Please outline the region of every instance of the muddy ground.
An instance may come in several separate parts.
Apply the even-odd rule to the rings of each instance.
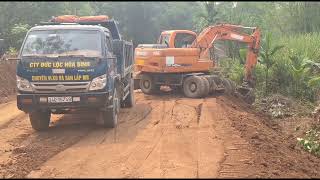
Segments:
[[[11,119],[0,127],[0,176],[5,178],[42,177],[46,178],[61,177],[102,177],[135,178],[145,177],[156,178],[200,178],[247,177],[251,178],[286,177],[300,178],[313,177],[320,177],[320,159],[301,150],[296,143],[296,137],[301,134],[310,120],[306,118],[302,121],[297,119],[279,120],[271,120],[266,116],[253,110],[253,108],[235,99],[222,96],[193,99],[185,98],[181,95],[168,92],[161,95],[145,95],[141,92],[135,91],[136,105],[132,108],[121,109],[118,127],[113,129],[103,129],[93,122],[95,114],[67,115],[53,115],[49,131],[45,132],[36,132],[32,129],[27,115],[18,111],[14,101],[0,105],[0,118]],[[302,127],[297,130],[297,126]]]

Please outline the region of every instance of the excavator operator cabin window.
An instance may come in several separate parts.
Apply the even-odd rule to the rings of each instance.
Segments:
[[[192,44],[196,37],[194,35],[187,33],[177,33],[175,37],[175,39],[174,44],[175,48],[186,48],[190,46]]]
[[[170,34],[165,34],[161,36],[159,44],[167,45],[169,48],[169,42]]]

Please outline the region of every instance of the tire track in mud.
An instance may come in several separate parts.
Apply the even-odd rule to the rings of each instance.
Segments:
[[[111,147],[104,151],[97,151],[87,150],[87,148],[105,146],[109,144],[127,143],[131,141],[131,136],[135,136],[138,132],[139,128],[145,126],[144,117],[147,116],[150,111],[151,107],[147,104],[143,103],[135,106],[134,108],[122,109],[119,118],[119,124],[116,128],[112,129],[107,129],[99,128],[91,131],[77,143],[73,145],[66,150],[59,153],[55,156],[59,159],[60,154],[65,154],[72,153],[66,157],[62,157],[63,161],[62,164],[67,164],[58,167],[65,167],[66,171],[68,171],[68,175],[66,177],[72,176],[74,169],[80,169],[82,171],[76,173],[75,177],[81,176],[87,172],[81,169],[86,168],[82,163],[87,164],[92,163],[90,158],[87,157],[92,156],[99,156],[99,154],[107,155],[102,157],[106,157],[111,153],[108,153],[118,147]],[[54,168],[45,171],[43,176],[59,176],[59,173],[64,173]],[[118,149],[113,153],[118,154],[120,149],[124,151],[127,147],[124,146],[127,144],[121,144],[119,150]],[[33,169],[36,171],[31,172],[28,177],[38,176],[37,173],[37,169]],[[104,158],[97,158],[98,161],[93,162],[96,164],[100,160]],[[76,168],[73,167],[73,163],[80,163],[76,165],[75,164]],[[82,153],[77,153],[80,148]],[[98,174],[93,177],[99,176],[99,172]],[[67,157],[73,157],[70,159]],[[139,121],[139,123],[136,122]]]
[[[2,153],[0,155],[0,177],[7,178],[23,178],[32,171],[40,168],[40,166],[53,156],[75,144],[93,132],[101,135],[99,139],[103,138],[100,142],[102,145],[106,139],[106,137],[110,132],[114,132],[114,141],[117,141],[117,127],[113,130],[101,128],[93,122],[92,114],[85,115],[81,114],[73,114],[71,115],[54,115],[48,131],[44,132],[36,132],[32,130],[29,120],[27,115],[14,119],[4,126],[0,133],[2,136],[0,141],[1,145],[5,145],[0,148]],[[129,119],[133,120],[137,117],[142,122],[143,117],[135,116],[137,113],[130,113],[130,109],[122,109],[119,119],[120,122],[125,122]],[[150,108],[146,106],[140,114],[144,114],[144,117],[150,112]],[[5,133],[6,137],[4,139],[3,137]],[[136,126],[139,123],[135,122]]]
[[[84,126],[80,124],[74,124],[63,126],[51,126],[47,132],[36,132],[31,129],[31,125],[29,124],[29,120],[27,117],[23,119],[24,123],[18,125],[26,129],[26,133],[17,136],[8,142],[11,142],[13,147],[9,157],[10,160],[5,163],[1,165],[1,175],[5,178],[23,178],[30,172],[34,169],[36,169],[49,158],[69,147],[79,141],[83,137],[88,134],[94,128],[89,125]],[[71,120],[66,118],[62,118],[62,121],[67,120]],[[13,132],[17,133],[17,130],[10,129],[14,131]]]
[[[117,130],[119,127],[113,130],[109,129],[106,129],[96,126],[94,122],[90,122],[95,115],[73,114],[64,116],[56,115],[58,117],[53,117],[53,121],[48,131],[44,132],[34,132],[29,124],[29,120],[26,115],[21,121],[25,121],[15,126],[26,128],[29,132],[11,139],[12,147],[9,157],[9,161],[1,163],[1,167],[0,176],[6,178],[23,178],[32,171],[39,169],[42,164],[52,157],[73,145],[92,133],[102,134],[100,144],[104,143],[106,139],[106,135],[114,131],[114,135],[108,137],[113,137],[115,142],[117,141]],[[150,111],[147,107],[144,107],[143,117],[131,115],[124,117],[126,114],[126,109],[122,110],[123,111],[119,118],[120,122],[130,122],[136,125],[144,119]],[[16,129],[5,128],[6,131],[11,131],[16,132]],[[137,117],[139,121],[128,121],[128,118],[132,120],[137,120],[133,117]],[[16,118],[10,125],[17,121]],[[130,109],[127,114],[130,114]]]
[[[55,156],[43,165],[40,170],[32,172],[28,177],[110,177],[131,177],[197,177],[211,177],[206,173],[199,169],[208,166],[209,161],[204,159],[216,159],[216,156],[206,157],[210,150],[210,143],[208,144],[206,139],[208,135],[206,130],[199,137],[199,115],[202,111],[201,104],[204,99],[195,100],[167,97],[154,100],[149,95],[138,94],[139,101],[145,103],[141,108],[146,112],[148,106],[150,106],[150,113],[141,121],[137,118],[128,117],[116,130],[117,141],[113,141],[114,137],[113,130],[105,133],[105,140],[98,144],[99,140],[99,132],[93,132],[71,147]],[[200,150],[203,146],[207,146],[206,151]],[[201,143],[200,147],[196,146],[199,139]],[[107,155],[102,158],[99,153]],[[143,113],[138,112],[142,118]],[[142,106],[139,102],[136,106]],[[71,161],[75,159],[80,159],[77,161]],[[200,156],[201,162],[199,160]]]
[[[89,123],[79,122],[79,116],[73,119],[79,123],[70,122],[63,118],[58,121],[48,132],[38,133],[33,133],[19,143],[19,147],[15,151],[12,159],[17,159],[10,165],[6,165],[6,176],[35,178],[42,177],[71,177],[85,177],[160,178],[191,178],[199,178],[218,177],[219,164],[223,165],[224,150],[222,138],[223,134],[219,134],[218,130],[222,131],[227,125],[218,126],[225,112],[216,106],[216,98],[192,99],[169,95],[165,96],[151,96],[136,92],[137,102],[135,108],[122,109],[119,118],[119,126],[113,129],[101,129]],[[80,119],[90,120],[90,118],[81,117]]]

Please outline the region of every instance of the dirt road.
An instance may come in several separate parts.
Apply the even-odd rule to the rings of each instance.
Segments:
[[[135,108],[121,109],[118,127],[114,129],[103,129],[94,124],[93,119],[94,114],[78,115],[54,115],[49,131],[40,133],[32,130],[27,116],[15,109],[7,113],[15,117],[0,127],[0,175],[7,178],[28,177],[32,178],[43,177],[47,178],[58,177],[82,177],[153,178],[176,178],[257,177],[320,177],[320,160],[296,147],[294,138],[284,133],[280,126],[262,115],[257,114],[248,106],[224,97],[210,97],[203,99],[189,99],[176,94],[168,94],[151,96],[136,92],[136,103]],[[0,114],[14,106],[9,104],[0,107]]]

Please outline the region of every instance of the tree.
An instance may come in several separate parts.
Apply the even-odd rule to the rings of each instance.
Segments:
[[[275,62],[273,58],[274,58],[275,53],[284,47],[283,45],[279,45],[273,46],[271,42],[272,33],[267,33],[262,43],[263,44],[261,48],[259,62],[265,66],[265,94],[268,95],[269,90],[268,86],[269,82],[268,83],[269,77],[269,71]]]

